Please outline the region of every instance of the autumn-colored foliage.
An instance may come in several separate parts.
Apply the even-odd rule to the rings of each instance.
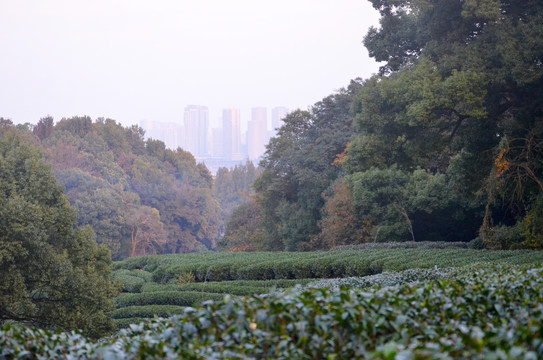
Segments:
[[[339,245],[357,244],[370,241],[372,229],[373,226],[372,221],[367,218],[363,220],[359,219],[357,216],[353,201],[354,201],[352,192],[342,181],[338,185],[334,186],[332,195],[323,195],[326,202],[324,209],[325,215],[319,223],[321,231],[317,236],[313,237],[310,246],[313,249],[329,249]]]

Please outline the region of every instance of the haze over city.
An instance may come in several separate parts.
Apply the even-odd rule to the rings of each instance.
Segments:
[[[15,123],[35,123],[48,113],[56,119],[77,115],[112,118],[125,125],[136,124],[143,120],[174,122],[182,120],[185,106],[193,104],[209,106],[211,126],[219,126],[223,108],[234,107],[241,109],[242,132],[246,130],[252,107],[264,106],[270,109],[276,106],[305,109],[337,89],[346,86],[352,78],[370,76],[379,67],[368,55],[361,42],[369,26],[378,24],[378,14],[367,1],[354,0],[334,1],[330,0],[264,1],[235,0],[231,1],[207,0],[195,2],[179,1],[140,1],[101,0],[89,2],[76,2],[63,0],[39,1],[21,1],[9,0],[0,2],[0,45],[3,55],[0,59],[0,116],[9,118]]]
[[[222,158],[235,161],[249,157],[256,161],[255,148],[261,154],[274,129],[272,109],[280,107],[283,115],[285,110],[306,109],[334,91],[348,85],[350,80],[358,77],[367,78],[377,71],[379,65],[369,58],[361,40],[369,27],[378,25],[378,14],[367,1],[349,0],[338,3],[332,0],[290,1],[207,0],[196,2],[164,1],[159,2],[107,0],[80,2],[53,0],[48,2],[32,1],[1,1],[0,6],[0,47],[4,55],[0,59],[0,116],[11,119],[16,124],[27,123],[36,124],[40,118],[50,114],[56,121],[66,117],[87,115],[94,119],[101,117],[111,118],[126,126],[136,124],[144,128],[147,136],[162,140],[171,148],[179,146],[189,150],[199,159],[217,156],[219,147],[224,148],[224,134],[220,135],[223,144],[217,144],[218,134],[224,126],[224,109],[238,109],[239,145],[234,145],[233,154],[220,154]],[[184,140],[196,136],[185,128],[185,109],[193,105],[207,108],[204,145],[199,151]],[[253,119],[253,108],[265,108],[265,125],[252,128],[260,134],[249,141],[249,124]]]

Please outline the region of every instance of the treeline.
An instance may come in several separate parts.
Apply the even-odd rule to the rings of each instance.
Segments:
[[[60,120],[56,125],[51,117],[41,118],[36,126],[27,125],[9,126],[12,131],[16,131],[29,142],[43,151],[59,182],[64,185],[69,201],[78,213],[78,226],[91,226],[97,243],[108,245],[114,260],[131,256],[161,253],[176,253],[208,250],[215,248],[221,225],[221,209],[212,194],[213,177],[203,164],[196,164],[194,157],[183,149],[171,150],[166,148],[163,142],[151,139],[144,141],[144,131],[136,126],[124,127],[113,120],[100,118],[93,122],[89,117],[74,117]]]
[[[418,1],[370,0],[381,15],[380,28],[371,28],[363,41],[370,55],[384,64],[378,74],[365,81],[355,80],[347,87],[315,104],[310,110],[290,112],[276,138],[271,140],[261,165],[264,170],[255,182],[256,200],[235,210],[226,230],[226,238],[238,239],[231,247],[259,250],[299,250],[331,248],[338,245],[390,241],[471,241],[488,248],[543,248],[543,83],[543,4],[536,0],[512,2],[504,0],[452,1]]]

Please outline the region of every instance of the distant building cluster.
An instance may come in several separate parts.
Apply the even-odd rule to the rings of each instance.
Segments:
[[[175,149],[179,147],[192,153],[198,162],[204,162],[213,173],[221,166],[232,167],[248,159],[257,164],[265,152],[265,146],[276,133],[289,110],[284,107],[276,107],[271,110],[271,129],[268,125],[268,109],[264,107],[255,107],[251,109],[251,118],[247,123],[247,131],[242,134],[240,112],[240,108],[226,108],[222,110],[222,128],[210,128],[209,111],[207,106],[190,105],[185,107],[182,121],[178,123],[164,123],[146,120],[141,122],[140,126],[146,131],[146,137],[160,140],[164,142],[168,148]]]

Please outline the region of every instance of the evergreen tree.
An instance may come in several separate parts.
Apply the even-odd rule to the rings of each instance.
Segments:
[[[21,139],[10,132],[5,132],[0,139],[0,321],[12,320],[61,329],[82,329],[91,336],[100,336],[113,329],[109,314],[114,308],[112,297],[116,295],[116,287],[110,278],[111,259],[107,248],[97,246],[92,240],[91,229],[81,230],[76,227],[76,214],[70,206],[61,186],[57,184],[56,178],[38,150],[23,143]]]

